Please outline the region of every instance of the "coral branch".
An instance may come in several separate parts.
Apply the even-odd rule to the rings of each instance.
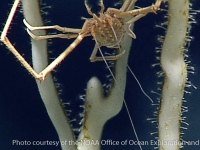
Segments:
[[[159,135],[160,149],[171,150],[177,150],[182,146],[178,143],[180,140],[180,133],[181,111],[182,101],[184,93],[185,84],[187,79],[187,73],[186,64],[184,61],[184,48],[186,40],[186,36],[188,27],[189,9],[189,1],[187,0],[185,1],[169,0],[168,21],[168,26],[167,31],[162,49],[161,58],[161,65],[164,72],[164,81],[162,89],[162,93],[160,102],[159,115]],[[171,145],[170,142],[178,142]]]
[[[60,141],[70,140],[74,140],[74,136],[64,110],[63,109],[60,102],[57,91],[54,84],[53,79],[51,75],[50,75],[42,82],[36,81],[42,99],[46,108],[48,114],[58,134]],[[32,47],[32,56],[34,69],[38,72],[39,72],[48,65],[47,45],[47,41],[45,40],[37,41],[33,40],[31,41]],[[28,0],[24,0],[22,1],[23,7],[23,12],[26,20],[31,24],[35,26],[41,26],[43,23],[40,12],[39,4],[39,0],[26,1]],[[76,149],[75,145],[61,144],[63,150],[74,150]],[[39,32],[35,31],[35,34],[40,35],[45,35],[45,31],[40,30]]]

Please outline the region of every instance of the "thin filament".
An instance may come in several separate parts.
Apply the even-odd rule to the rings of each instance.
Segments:
[[[122,90],[119,85],[115,77],[108,64],[104,56],[98,43],[95,37],[94,38],[96,43],[98,47],[100,53],[108,69],[116,84],[118,89],[121,91],[122,91]],[[125,99],[123,99],[123,102],[125,106],[128,116],[132,126],[132,128],[134,132],[136,138],[138,142],[138,144],[140,148],[140,150],[142,150],[142,149],[141,145],[139,141],[141,141],[139,139],[136,131],[131,117],[130,112],[126,103]]]
[[[153,103],[153,101],[150,97],[149,95],[148,97],[148,95],[143,89],[139,81],[131,69],[127,63],[127,67],[135,79],[139,86],[143,94]],[[112,30],[115,37],[116,41],[118,41],[117,35],[116,34],[112,25],[110,24]],[[132,35],[133,33],[133,36],[130,36],[134,38],[135,37],[136,38],[135,34],[130,30],[130,26],[129,29]],[[119,42],[117,42],[117,44],[118,48],[120,51],[121,53],[121,49],[119,45]],[[99,49],[100,51],[100,46]]]

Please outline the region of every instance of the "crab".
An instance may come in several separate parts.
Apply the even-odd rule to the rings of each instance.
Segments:
[[[40,40],[54,38],[64,38],[69,39],[76,38],[63,52],[42,71],[38,73],[33,69],[11,43],[8,38],[7,35],[9,27],[10,26],[16,10],[21,0],[15,0],[15,1],[9,15],[1,35],[1,39],[0,39],[15,56],[30,73],[35,78],[41,81],[44,80],[47,75],[59,64],[67,57],[69,53],[73,51],[76,47],[84,38],[88,36],[92,36],[96,42],[95,47],[90,57],[90,61],[95,62],[93,61],[110,60],[116,60],[122,56],[125,52],[125,50],[116,55],[112,56],[98,57],[95,55],[100,47],[105,46],[109,48],[115,48],[119,47],[125,34],[129,34],[132,38],[136,38],[136,35],[130,30],[130,26],[136,21],[144,16],[149,13],[156,13],[160,8],[162,0],[158,0],[150,6],[142,8],[131,10],[130,9],[134,4],[137,0],[125,0],[125,1],[120,9],[112,8],[108,8],[105,12],[105,8],[102,0],[100,0],[100,4],[101,8],[98,15],[94,14],[91,9],[87,4],[85,0],[85,6],[87,10],[88,14],[92,15],[92,18],[81,18],[85,20],[85,21],[81,29],[79,29],[57,26],[59,25],[33,27],[24,19],[23,21],[27,28],[27,32],[32,38],[36,40]],[[38,36],[34,35],[31,31],[38,30],[47,30],[49,29],[54,29],[62,32],[61,34],[51,35]],[[132,18],[128,20],[123,19],[129,17],[132,16]],[[129,30],[125,30],[124,27],[128,27]]]

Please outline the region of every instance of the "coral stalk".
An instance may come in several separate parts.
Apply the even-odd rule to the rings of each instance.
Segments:
[[[159,134],[160,150],[178,150],[181,146],[179,142],[181,138],[180,135],[181,111],[182,101],[184,93],[185,84],[187,79],[187,73],[186,64],[184,60],[184,48],[186,40],[186,36],[188,28],[189,8],[189,0],[180,1],[174,0],[169,0],[168,20],[168,26],[164,42],[162,49],[161,58],[161,64],[164,74],[164,81],[162,89],[162,94],[160,102],[159,115],[159,127],[158,125]],[[170,142],[178,142],[171,145]]]
[[[67,140],[73,140],[74,142],[74,136],[64,110],[61,105],[60,99],[59,99],[57,91],[54,84],[52,75],[50,73],[43,82],[36,81],[42,99],[46,108],[48,114],[58,134],[60,142]],[[36,71],[39,72],[48,65],[47,42],[46,40],[34,41],[36,40],[31,40],[32,50],[32,54],[33,66]],[[23,11],[25,18],[31,25],[36,26],[41,26],[44,24],[43,23],[40,12],[39,1],[37,0],[28,1],[26,0],[22,0],[23,7]],[[62,148],[62,150],[74,150],[76,149],[75,145],[61,144]],[[35,31],[35,34],[40,35],[45,35],[45,31],[43,30],[39,30],[41,31]]]

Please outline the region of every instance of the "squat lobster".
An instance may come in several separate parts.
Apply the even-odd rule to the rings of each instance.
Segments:
[[[87,4],[85,0],[85,5],[88,12],[92,17],[88,19],[84,17],[85,21],[81,29],[77,29],[71,28],[61,27],[57,25],[51,26],[33,27],[27,23],[24,18],[24,23],[27,27],[27,32],[33,39],[38,40],[53,38],[68,38],[66,39],[76,38],[72,44],[67,48],[49,65],[42,71],[38,75],[35,71],[18,52],[10,42],[6,35],[7,35],[8,29],[10,25],[15,12],[20,1],[21,0],[15,0],[15,1],[1,35],[1,40],[16,57],[33,76],[41,81],[46,77],[46,75],[54,69],[82,40],[85,36],[93,36],[96,42],[95,47],[90,57],[90,61],[96,61],[103,60],[102,57],[96,57],[96,54],[99,47],[104,46],[111,48],[115,48],[119,46],[123,38],[125,33],[129,34],[132,38],[136,38],[135,34],[130,30],[127,33],[124,29],[124,26],[130,26],[131,24],[147,14],[151,12],[156,13],[159,8],[161,4],[162,0],[157,0],[156,3],[148,7],[132,10],[130,10],[131,6],[137,1],[135,0],[126,0],[120,9],[109,8],[104,12],[105,6],[104,8],[103,0],[100,0],[101,9],[98,16],[90,11],[91,10]],[[42,36],[38,36],[34,35],[31,31],[36,30],[41,30],[44,29],[55,29],[62,32],[67,34],[46,35]],[[104,60],[115,60],[122,56],[125,51],[124,51],[119,54],[115,56],[106,56]],[[122,19],[129,16],[136,16],[128,21],[125,21]]]

